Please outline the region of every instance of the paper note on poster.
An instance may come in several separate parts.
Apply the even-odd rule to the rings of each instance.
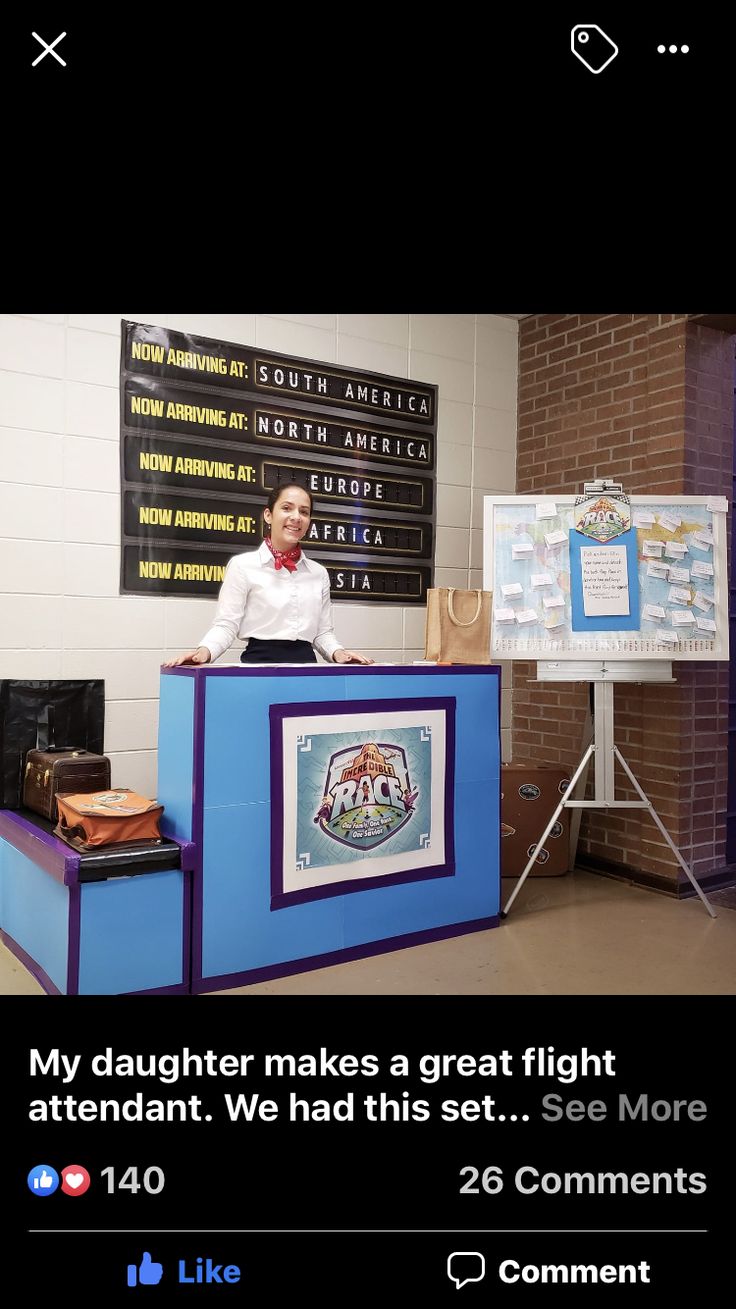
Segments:
[[[666,629],[661,629],[656,631],[655,635],[657,640],[665,644],[673,645],[677,645],[679,640],[677,634]]]
[[[602,616],[629,616],[630,610],[626,546],[603,545],[595,547],[580,547],[584,612],[587,617]]]

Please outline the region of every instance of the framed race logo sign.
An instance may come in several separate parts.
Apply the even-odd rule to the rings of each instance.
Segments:
[[[420,698],[271,706],[271,908],[411,881],[455,875],[453,816],[455,721],[455,698]]]

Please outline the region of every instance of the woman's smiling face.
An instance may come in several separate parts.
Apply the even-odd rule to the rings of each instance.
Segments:
[[[286,486],[280,493],[272,510],[266,509],[264,516],[270,529],[272,543],[277,550],[288,550],[297,545],[308,530],[311,517],[311,506],[309,494],[299,486]]]

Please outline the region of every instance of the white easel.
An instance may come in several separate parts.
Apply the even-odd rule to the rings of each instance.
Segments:
[[[716,915],[695,877],[615,743],[614,736],[614,683],[673,683],[671,661],[612,661],[608,664],[604,661],[546,661],[537,663],[537,681],[588,681],[594,684],[594,736],[573,775],[566,792],[550,819],[500,916],[505,918],[563,809],[647,810],[650,814],[711,917]],[[594,758],[594,798],[590,800],[569,799],[592,754]],[[617,800],[615,794],[615,765],[617,759],[640,798],[636,800]]]

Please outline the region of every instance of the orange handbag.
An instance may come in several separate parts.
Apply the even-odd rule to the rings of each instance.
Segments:
[[[57,797],[59,820],[54,833],[78,849],[91,850],[103,846],[134,841],[160,842],[159,820],[163,811],[163,806],[125,787],[111,790],[80,794],[71,794]]]

